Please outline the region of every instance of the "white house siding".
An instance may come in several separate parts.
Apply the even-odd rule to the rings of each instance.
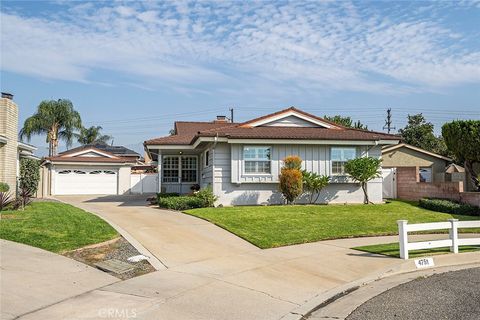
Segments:
[[[330,146],[322,145],[272,145],[271,163],[272,175],[244,175],[242,157],[243,145],[220,143],[215,148],[215,192],[219,198],[218,204],[227,205],[274,204],[283,203],[282,195],[278,192],[278,177],[282,163],[282,159],[289,155],[298,155],[304,160],[302,165],[304,169],[324,175],[330,175]],[[322,191],[318,203],[363,203],[363,193],[359,185],[343,178],[332,178],[332,183]],[[372,202],[382,202],[382,181],[380,177],[368,183],[368,191]],[[356,148],[358,156],[365,156],[380,157],[381,153],[380,146],[367,147],[361,146]],[[299,203],[305,202],[305,198],[300,198]]]
[[[319,126],[311,122],[307,121],[295,116],[290,116],[283,118],[267,123],[262,126],[272,126],[291,127],[317,127]]]

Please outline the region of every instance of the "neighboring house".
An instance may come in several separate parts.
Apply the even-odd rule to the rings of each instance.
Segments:
[[[16,190],[17,180],[19,173],[19,162],[21,158],[30,158],[39,159],[32,154],[38,149],[34,146],[18,141],[18,107],[13,100],[13,95],[2,92],[0,102],[0,182],[4,182],[8,184],[11,190]]]
[[[102,143],[83,146],[66,151],[61,153],[57,156],[45,158],[43,166],[47,168],[44,173],[44,184],[43,189],[50,195],[110,194],[122,194],[129,193],[130,187],[131,171],[131,167],[137,164],[140,157],[138,153],[121,146],[110,146]]]
[[[403,175],[411,175],[412,169],[415,173],[416,178],[414,182],[422,182],[429,183],[446,181],[446,168],[452,161],[452,159],[440,155],[405,143],[401,143],[393,146],[387,146],[382,149],[382,174],[384,181],[384,198],[397,198],[398,194],[398,189],[403,187],[408,188],[408,186],[398,185],[409,183],[410,179],[404,179]]]
[[[359,185],[351,181],[345,173],[344,166],[347,161],[356,157],[370,156],[380,159],[382,146],[398,144],[400,137],[383,133],[346,128],[293,107],[242,123],[229,123],[223,116],[212,122],[175,122],[175,135],[148,140],[143,143],[150,158],[158,163],[158,190],[165,192],[189,193],[192,185],[199,184],[203,187],[210,186],[218,197],[217,205],[277,204],[284,203],[281,194],[278,190],[279,176],[283,158],[289,155],[299,155],[303,160],[303,169],[332,177],[330,185],[322,191],[319,203],[363,203],[363,193]],[[382,178],[377,178],[368,183],[368,192],[371,200],[377,203],[382,202]]]

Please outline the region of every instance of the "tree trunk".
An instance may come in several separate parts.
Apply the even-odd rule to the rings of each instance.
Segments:
[[[480,191],[480,182],[478,178],[478,176],[473,167],[473,163],[471,161],[467,160],[465,160],[464,163],[465,168],[467,172],[470,176],[470,178],[473,184],[474,188],[476,188],[476,191]]]
[[[364,181],[363,183],[362,181],[361,186],[364,193],[364,204],[368,204],[370,203],[367,190],[367,185]]]

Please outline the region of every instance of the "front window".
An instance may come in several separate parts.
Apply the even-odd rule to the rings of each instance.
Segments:
[[[270,161],[271,157],[271,151],[270,147],[244,147],[244,152],[243,152],[245,172],[247,174],[271,174],[271,165]]]
[[[197,158],[195,157],[182,157],[181,166],[182,178],[182,182],[196,182],[197,180]]]
[[[179,183],[183,182],[187,183],[189,182],[193,183],[197,182],[197,156],[164,156],[163,161],[162,172],[163,170],[162,179],[163,183]]]
[[[345,165],[347,161],[356,158],[356,147],[331,147],[331,155],[332,175],[346,175],[345,170]]]
[[[175,156],[176,157],[164,157],[163,160],[163,182],[167,183],[172,182],[179,182],[179,157]]]

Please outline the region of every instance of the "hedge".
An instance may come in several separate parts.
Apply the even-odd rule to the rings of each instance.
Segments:
[[[419,202],[419,206],[433,211],[463,215],[480,215],[480,208],[472,205],[459,203],[454,201],[443,199],[421,199]]]
[[[178,193],[157,193],[157,198],[161,198],[176,197],[180,196],[180,194]]]
[[[202,199],[192,196],[176,196],[164,197],[158,196],[158,204],[160,208],[164,208],[172,210],[181,211],[191,209],[204,207],[204,202]]]

